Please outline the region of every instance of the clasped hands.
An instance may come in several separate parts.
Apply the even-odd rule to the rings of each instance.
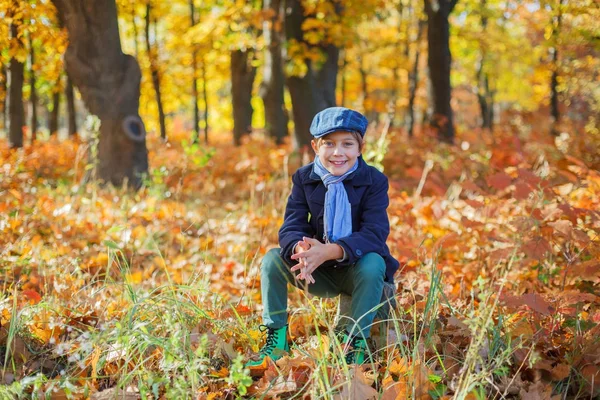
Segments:
[[[331,243],[325,244],[315,239],[307,237],[303,237],[303,240],[298,242],[295,249],[295,253],[291,257],[292,260],[297,260],[299,263],[292,267],[290,271],[294,272],[299,270],[301,272],[295,277],[298,279],[303,279],[308,283],[316,283],[311,273],[326,261],[343,257],[343,251],[340,245]]]

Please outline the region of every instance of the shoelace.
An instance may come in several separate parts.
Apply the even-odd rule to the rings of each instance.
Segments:
[[[267,332],[267,336],[265,345],[260,351],[260,353],[269,355],[275,347],[276,343],[276,337],[275,333],[276,329],[267,327],[266,325],[260,325],[259,327],[259,331],[262,332]]]

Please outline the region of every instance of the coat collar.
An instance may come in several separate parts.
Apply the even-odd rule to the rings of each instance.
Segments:
[[[351,182],[353,186],[357,186],[372,185],[372,179],[368,166],[363,159],[361,155],[358,158],[358,166],[357,170],[348,176],[344,181],[347,182]],[[309,178],[309,183],[317,183],[322,182],[321,178],[318,175],[314,170],[314,164],[313,164],[310,171]]]

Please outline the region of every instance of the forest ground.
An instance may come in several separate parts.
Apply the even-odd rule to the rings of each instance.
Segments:
[[[410,140],[398,133],[388,134],[389,143],[371,144],[364,156],[383,167],[390,180],[390,250],[403,264],[396,277],[398,306],[392,313],[386,348],[376,348],[376,365],[349,369],[329,347],[337,300],[320,300],[297,290],[290,295],[292,354],[251,379],[242,362],[261,346],[259,264],[265,252],[274,247],[291,183],[289,176],[303,161],[286,146],[276,147],[258,134],[234,149],[226,139],[215,138],[210,147],[182,143],[189,132],[175,133],[168,143],[149,140],[150,175],[140,192],[80,183],[87,170],[87,143],[50,139],[18,151],[9,151],[5,142],[0,142],[0,331],[1,395],[34,396],[45,393],[51,398],[97,398],[123,390],[132,398],[291,398],[495,398],[592,398],[600,394],[600,291],[600,173],[590,167],[580,144],[565,136],[559,141],[528,130],[462,134],[456,146],[441,145],[427,136]]]

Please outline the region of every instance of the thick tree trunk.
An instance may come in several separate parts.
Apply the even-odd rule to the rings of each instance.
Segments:
[[[69,137],[74,137],[77,133],[77,127],[76,116],[75,101],[74,90],[71,78],[67,75],[66,95],[67,105],[68,130]]]
[[[51,136],[57,134],[59,127],[60,98],[61,96],[61,76],[59,76],[55,86],[52,98],[52,109],[49,114],[49,132]]]
[[[156,39],[157,41],[156,34],[154,38],[155,44],[154,48],[151,44],[150,39],[151,11],[151,5],[149,2],[146,9],[145,28],[145,36],[146,46],[150,63],[150,69],[153,86],[155,90],[156,99],[158,111],[160,132],[160,137],[164,140],[166,140],[166,130],[165,115],[163,107],[160,84],[160,76],[158,67]],[[157,24],[155,20],[153,24]]]
[[[256,73],[256,68],[251,65],[252,52],[248,51],[236,50],[231,52],[231,74],[232,84],[231,89],[234,125],[233,130],[234,141],[235,145],[240,145],[242,137],[250,133],[252,129],[252,122],[253,108],[251,104],[252,93],[252,89]]]
[[[327,60],[320,71],[316,71],[310,59],[304,59],[307,72],[303,77],[295,76],[287,77],[286,82],[291,96],[295,130],[295,147],[300,148],[308,147],[312,138],[309,129],[313,118],[319,111],[336,105],[335,95],[338,67],[339,49],[332,45],[322,48],[327,56]],[[285,0],[285,7],[286,11],[285,22],[286,39],[306,43],[303,38],[302,25],[305,18],[304,11],[300,0]]]
[[[68,31],[69,43],[65,56],[66,67],[69,75],[79,90],[86,105],[91,113],[98,116],[101,121],[98,149],[98,178],[120,186],[126,178],[131,186],[138,187],[142,182],[142,175],[148,172],[148,163],[144,123],[138,115],[141,73],[137,61],[132,57],[122,53],[119,34],[115,0],[86,0],[82,1],[52,0]]]
[[[451,84],[450,79],[451,57],[449,42],[449,22],[448,18],[458,0],[424,0],[425,8],[428,18],[428,64],[433,97],[433,113],[431,124],[436,130],[440,141],[453,143],[454,139],[453,113],[451,107]]]
[[[31,117],[30,121],[31,131],[31,141],[32,143],[37,139],[38,119],[37,108],[38,102],[36,86],[36,77],[34,68],[35,60],[35,52],[33,42],[30,37],[30,97]]]
[[[198,104],[199,98],[197,79],[198,71],[197,50],[195,47],[192,51],[192,89],[193,105],[194,127],[193,142],[197,144],[200,130],[200,116]],[[197,23],[196,16],[194,0],[189,0],[190,10],[190,21],[192,27]]]
[[[23,146],[23,126],[25,126],[25,117],[22,92],[24,81],[24,64],[15,58],[10,58],[10,77],[9,100],[9,142],[10,148],[19,148]],[[17,38],[17,25],[13,22],[10,27],[11,37],[22,45],[21,40]]]
[[[409,99],[406,127],[408,134],[411,139],[414,135],[415,109],[415,103],[416,95],[419,79],[418,69],[420,60],[422,36],[425,29],[426,21],[422,20],[419,20],[417,37],[415,45],[415,52],[412,69],[409,75]]]
[[[287,124],[288,120],[287,113],[284,102],[284,88],[285,80],[283,71],[282,42],[282,30],[283,0],[264,0],[263,9],[266,12],[270,12],[271,18],[263,23],[263,35],[265,42],[266,50],[264,56],[263,81],[261,85],[260,94],[264,102],[265,114],[265,128],[269,136],[275,139],[277,144],[281,144],[283,140],[288,134]]]

